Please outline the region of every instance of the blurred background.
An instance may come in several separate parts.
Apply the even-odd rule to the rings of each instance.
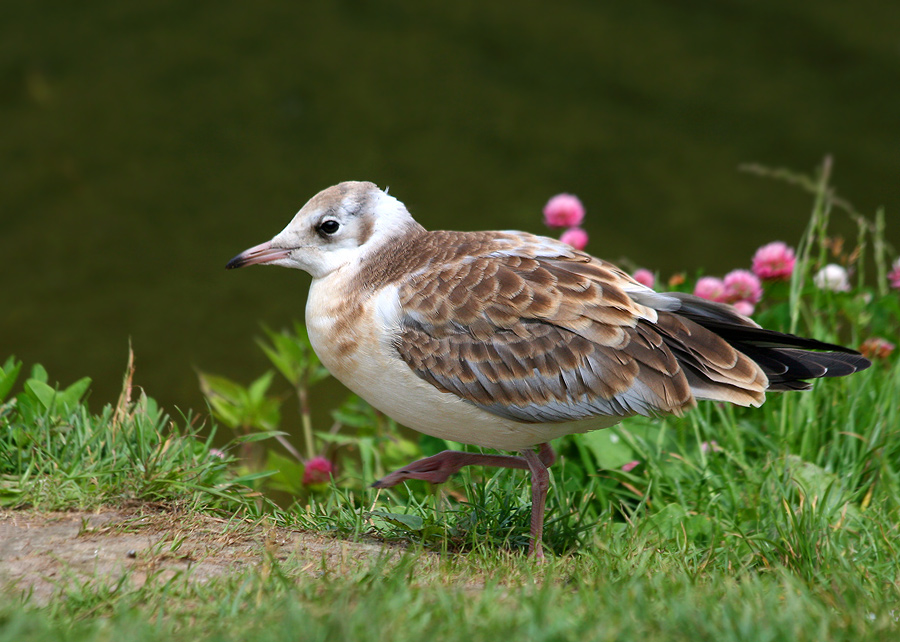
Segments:
[[[833,181],[842,196],[868,217],[884,205],[891,241],[900,239],[900,5],[880,0],[757,1],[604,3],[457,0],[442,3],[335,1],[280,3],[140,1],[5,2],[0,23],[0,255],[2,259],[0,362],[13,353],[29,366],[40,361],[64,385],[86,374],[94,379],[92,406],[96,409],[118,395],[130,339],[136,354],[136,382],[167,407],[204,409],[196,370],[215,372],[247,383],[270,365],[255,344],[262,321],[276,330],[302,318],[309,276],[275,267],[225,272],[229,258],[279,232],[304,202],[322,188],[346,179],[372,180],[405,202],[420,222],[431,229],[522,229],[545,234],[540,212],[548,197],[563,190],[580,195],[588,211],[589,252],[663,275],[701,269],[713,274],[748,265],[756,247],[777,238],[796,245],[811,209],[811,198],[798,188],[739,171],[739,164],[754,163],[812,173],[827,153],[835,158]],[[321,394],[340,394],[333,382]]]

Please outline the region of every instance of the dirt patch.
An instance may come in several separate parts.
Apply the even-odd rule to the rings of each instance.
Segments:
[[[281,561],[293,558],[303,573],[317,574],[326,569],[334,573],[356,566],[386,552],[383,544],[348,542],[321,534],[275,527],[267,523],[224,519],[203,515],[149,509],[143,507],[131,510],[102,510],[94,512],[41,513],[26,511],[0,511],[0,590],[30,594],[33,603],[44,604],[63,586],[96,578],[113,583],[127,573],[133,586],[140,586],[152,575],[165,579],[186,571],[191,581],[205,582],[212,577],[265,563],[270,555]]]

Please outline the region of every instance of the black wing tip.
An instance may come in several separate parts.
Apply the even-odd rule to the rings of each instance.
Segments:
[[[825,372],[820,376],[825,378],[832,377],[839,377],[848,376],[869,368],[872,364],[870,360],[855,351],[839,352],[828,352],[810,353],[819,357],[818,362],[825,368]]]
[[[866,370],[872,365],[872,361],[855,350],[846,348],[842,353],[833,353],[834,358],[840,361],[847,368],[847,372],[839,371],[832,375],[827,374],[824,376],[843,376]],[[844,359],[838,359],[838,354],[842,355]]]
[[[817,352],[794,349],[776,349],[765,352],[765,355],[748,355],[759,364],[770,379],[769,391],[805,390],[811,387],[810,379],[831,378],[848,376],[869,368],[873,364],[870,360],[857,352],[851,350],[841,351]]]

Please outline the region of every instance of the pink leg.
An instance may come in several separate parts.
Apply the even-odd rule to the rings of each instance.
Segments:
[[[556,462],[556,454],[549,443],[543,443],[538,445],[538,456],[541,462],[548,468]]]
[[[389,474],[371,485],[375,488],[388,488],[408,479],[418,479],[437,484],[446,481],[452,474],[469,465],[477,465],[523,469],[527,469],[528,465],[521,457],[502,455],[491,455],[447,450],[432,456],[415,461],[400,469]]]
[[[531,540],[529,555],[543,560],[542,537],[546,497],[549,486],[549,474],[547,468],[555,462],[556,455],[549,443],[542,443],[537,452],[529,448],[521,451],[522,456],[492,455],[447,450],[436,455],[418,460],[374,482],[372,486],[376,488],[386,488],[398,484],[407,479],[418,479],[441,484],[464,466],[478,465],[530,470],[532,474],[532,497]]]
[[[527,463],[532,474],[532,503],[531,526],[531,541],[528,554],[540,560],[544,559],[542,544],[546,498],[549,487],[549,473],[543,455],[545,454],[544,447],[548,444],[542,444],[540,455],[529,449],[521,451],[523,458]],[[552,448],[548,452],[553,453]]]
[[[447,450],[432,456],[415,461],[400,469],[389,474],[371,485],[375,488],[387,488],[398,484],[407,479],[417,479],[435,483],[441,483],[447,480],[452,474],[469,465],[478,465],[529,470],[531,467],[524,457],[505,455],[491,455]],[[538,456],[545,467],[551,465],[557,457],[550,444],[540,444]]]

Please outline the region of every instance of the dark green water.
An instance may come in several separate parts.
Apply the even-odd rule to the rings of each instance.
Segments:
[[[835,185],[864,214],[886,205],[891,239],[900,237],[900,3],[878,0],[680,2],[299,2],[293,3],[157,2],[7,2],[0,18],[0,253],[2,260],[0,359],[13,352],[28,363],[42,362],[63,384],[85,374],[95,378],[94,405],[115,397],[131,338],[137,355],[137,382],[167,406],[201,407],[195,368],[248,380],[266,365],[253,342],[261,320],[276,328],[302,316],[308,276],[275,268],[224,272],[227,259],[279,231],[306,199],[322,188],[345,179],[368,179],[389,187],[428,228],[519,228],[541,232],[540,209],[548,197],[562,190],[579,193],[589,209],[590,250],[611,260],[626,258],[664,274],[703,267],[715,273],[747,265],[755,247],[775,238],[796,242],[808,217],[809,198],[792,187],[737,172],[738,164],[754,161],[811,172],[827,153],[835,155]]]

